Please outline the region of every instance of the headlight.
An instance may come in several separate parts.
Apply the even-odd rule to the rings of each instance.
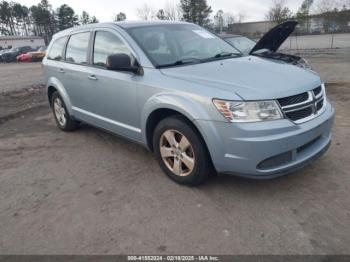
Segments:
[[[284,117],[283,116],[278,105],[275,101],[262,101],[250,102],[230,101],[220,100],[214,99],[213,102],[215,106],[219,111],[228,121],[233,122],[256,122],[281,119]]]

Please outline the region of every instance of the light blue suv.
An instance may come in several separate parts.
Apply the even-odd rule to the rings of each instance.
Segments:
[[[331,129],[334,117],[334,110],[326,98],[325,85],[314,71],[279,61],[257,56],[244,56],[232,46],[211,33],[196,25],[182,22],[128,22],[95,24],[62,31],[54,36],[43,64],[49,99],[58,127],[65,131],[73,131],[83,122],[122,136],[142,144],[154,153],[161,167],[170,178],[181,184],[196,185],[204,181],[209,174],[214,172],[232,174],[259,179],[272,178],[295,170],[306,165],[326,151],[331,141]]]

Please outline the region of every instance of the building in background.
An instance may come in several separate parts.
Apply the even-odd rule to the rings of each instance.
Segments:
[[[262,21],[258,22],[253,22],[241,23],[229,24],[228,27],[228,33],[232,34],[243,35],[248,36],[252,38],[259,38],[266,33],[272,28],[277,25],[276,24],[276,23],[269,21]]]
[[[2,49],[6,49],[16,47],[29,46],[33,48],[34,49],[38,48],[41,46],[45,46],[45,42],[43,37],[31,36],[0,36],[0,50]]]

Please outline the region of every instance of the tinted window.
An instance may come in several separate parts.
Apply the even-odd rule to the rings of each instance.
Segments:
[[[63,38],[57,39],[52,45],[52,46],[48,55],[48,59],[51,59],[59,61],[62,60],[62,56],[65,44],[67,38],[65,37]]]
[[[118,36],[109,32],[103,31],[96,32],[94,47],[93,61],[94,65],[101,66],[105,67],[106,65],[107,58],[109,55],[122,53],[130,56],[132,63],[134,63],[134,59],[129,49]]]
[[[90,33],[86,32],[87,33],[83,33],[75,34],[71,36],[67,45],[66,54],[66,61],[79,64],[86,64],[87,62],[87,58],[88,48]]]

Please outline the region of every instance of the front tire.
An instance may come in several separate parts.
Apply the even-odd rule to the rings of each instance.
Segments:
[[[153,147],[155,155],[162,169],[171,179],[180,184],[191,186],[199,185],[205,181],[213,169],[208,151],[202,138],[197,131],[188,120],[180,116],[174,116],[162,120],[157,126],[153,135]]]
[[[68,112],[63,100],[60,95],[56,90],[52,95],[51,100],[51,105],[53,113],[57,126],[62,130],[66,132],[74,131],[75,130],[79,127],[79,123],[73,119],[71,117]]]

